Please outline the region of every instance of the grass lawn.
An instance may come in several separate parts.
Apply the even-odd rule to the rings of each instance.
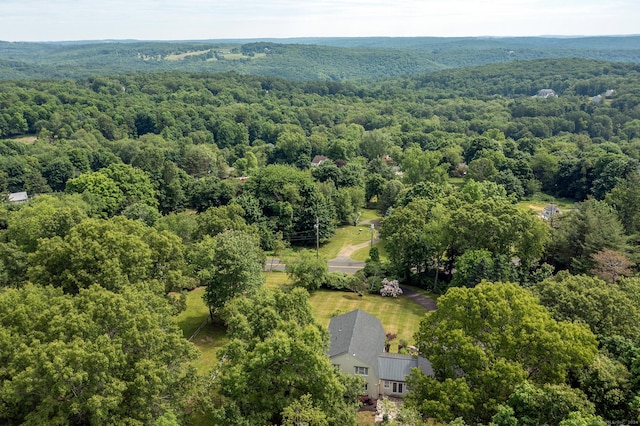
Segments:
[[[320,256],[328,260],[335,258],[341,249],[346,246],[360,244],[371,240],[371,230],[368,222],[382,218],[375,209],[363,209],[358,226],[347,225],[337,228],[335,235],[327,242],[320,247],[319,252]],[[375,235],[378,235],[379,229],[376,228]]]
[[[384,298],[378,295],[365,295],[361,297],[354,293],[319,290],[312,294],[309,301],[315,318],[322,326],[327,327],[332,316],[356,309],[362,309],[380,319],[386,332],[398,334],[398,339],[394,340],[391,350],[397,350],[397,343],[402,338],[413,344],[413,334],[419,329],[419,322],[425,312],[423,308],[407,298]],[[192,341],[201,354],[200,358],[192,363],[202,375],[216,366],[218,361],[215,353],[227,342],[224,326],[207,324]],[[182,328],[185,338],[189,338],[202,323],[207,320],[209,314],[208,309],[202,300],[203,288],[188,292],[187,299],[187,309],[177,316],[177,323]],[[264,273],[267,287],[275,288],[289,283],[287,275],[283,272]],[[427,292],[421,291],[430,296]]]
[[[279,286],[290,284],[289,277],[285,272],[281,271],[275,271],[271,272],[264,272],[263,275],[266,279],[265,286],[270,288],[281,287]]]
[[[396,333],[399,337],[392,344],[391,351],[397,350],[397,344],[400,339],[405,339],[410,344],[414,344],[413,334],[419,329],[419,322],[426,312],[423,308],[407,298],[402,297],[396,298],[390,298],[368,294],[361,297],[354,293],[320,290],[313,293],[310,298],[310,302],[315,318],[322,326],[327,327],[331,318],[336,314],[343,314],[355,309],[361,309],[380,319],[386,333]]]
[[[320,256],[328,260],[335,258],[341,249],[346,246],[360,244],[371,240],[371,231],[368,225],[363,225],[355,226],[347,225],[337,229],[335,234],[330,241],[320,246],[319,252]]]
[[[538,213],[542,211],[544,207],[550,204],[556,205],[561,211],[565,211],[573,209],[576,201],[571,199],[565,198],[556,198],[548,195],[542,194],[537,194],[533,196],[531,200],[524,200],[519,202],[518,205],[524,207],[531,209]]]
[[[353,252],[350,257],[352,260],[365,262],[369,255],[370,247],[367,247],[360,249]],[[388,260],[388,256],[385,247],[384,242],[381,241],[373,245],[377,247],[379,252],[380,258],[383,262],[384,261]]]
[[[357,413],[356,422],[357,426],[366,426],[375,425],[375,413],[370,411],[362,411]]]
[[[227,341],[224,328],[219,325],[206,324],[203,328],[193,341],[193,342],[201,354],[199,359],[195,360],[193,364],[201,374],[206,372],[212,368],[217,364],[217,360],[216,353]],[[209,316],[209,311],[202,298],[204,292],[204,288],[200,288],[192,291],[187,294],[187,309],[176,317],[176,321],[183,331],[185,338],[188,339]]]

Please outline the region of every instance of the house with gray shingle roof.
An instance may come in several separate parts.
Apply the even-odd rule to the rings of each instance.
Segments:
[[[404,396],[408,391],[406,383],[406,378],[413,368],[419,368],[424,374],[433,376],[433,370],[429,361],[421,357],[404,354],[393,354],[384,351],[386,335],[379,319],[361,310],[355,310],[348,313],[332,318],[329,325],[330,339],[330,346],[328,354],[334,366],[347,374],[354,374],[362,376],[366,381],[365,390],[368,397],[375,399],[385,396]]]

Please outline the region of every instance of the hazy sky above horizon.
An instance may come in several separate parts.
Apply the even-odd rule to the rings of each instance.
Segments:
[[[45,41],[113,39],[178,40],[244,38],[343,37],[389,36],[394,37],[443,36],[611,35],[640,34],[640,0],[341,0],[180,0],[0,0],[0,41]]]

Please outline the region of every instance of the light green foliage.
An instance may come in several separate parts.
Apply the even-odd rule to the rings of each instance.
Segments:
[[[157,220],[161,218],[161,215],[157,208],[150,206],[147,204],[137,202],[129,205],[122,212],[123,216],[133,220],[138,220],[148,226],[154,226]]]
[[[179,236],[185,244],[191,243],[195,237],[198,226],[196,219],[196,215],[189,213],[172,213],[158,219],[155,224],[155,228],[161,231],[169,231]]]
[[[489,181],[480,182],[473,179],[466,180],[459,193],[464,200],[470,203],[490,198],[503,201],[510,200],[504,187],[493,182]]]
[[[344,224],[354,224],[356,219],[360,213],[365,203],[364,190],[360,187],[347,187],[343,188],[340,188],[335,191],[332,197],[336,212],[336,217],[339,223]]]
[[[556,319],[560,321],[579,321],[589,326],[594,334],[601,338],[619,335],[635,341],[640,337],[640,281],[636,279],[626,279],[616,283],[607,283],[600,279],[584,275],[575,276],[565,275],[545,280],[535,285],[532,290],[539,298],[541,304],[548,308]]]
[[[19,210],[11,213],[7,230],[7,237],[26,252],[33,252],[37,248],[38,238],[50,238],[56,236],[64,237],[70,230],[74,226],[87,217],[86,211],[89,207],[82,201],[69,198],[65,199],[60,199],[47,195],[41,195]]]
[[[150,424],[160,418],[180,418],[194,385],[193,373],[186,363],[195,357],[195,352],[173,321],[169,307],[163,298],[142,289],[127,288],[120,294],[115,294],[96,286],[82,290],[75,296],[65,295],[58,289],[28,285],[20,290],[7,290],[0,293],[0,355],[3,360],[0,390],[0,422],[7,424]]]
[[[35,283],[63,288],[66,293],[77,293],[79,289],[88,287],[93,284],[98,284],[111,291],[121,291],[125,286],[155,279],[162,286],[160,292],[182,288],[185,283],[182,274],[184,268],[183,247],[179,237],[167,231],[159,232],[136,221],[132,221],[123,217],[116,217],[109,220],[87,219],[74,227],[64,238],[56,237],[41,240],[36,251],[29,258],[30,266],[28,272],[30,279]]]
[[[115,163],[99,171],[114,181],[123,194],[123,200],[120,207],[121,210],[134,203],[141,203],[157,208],[158,206],[157,194],[148,174],[140,169],[135,168],[125,164]]]
[[[107,216],[112,216],[120,212],[129,205],[139,202],[157,208],[158,202],[155,190],[148,174],[143,171],[121,163],[115,163],[96,172],[88,172],[67,181],[66,191],[73,193],[86,193],[92,203],[97,203],[98,210]]]
[[[282,425],[285,426],[297,426],[301,425],[316,426],[328,426],[326,415],[322,410],[313,405],[312,396],[309,394],[304,395],[298,400],[293,401],[291,405],[285,407],[282,413],[283,420]]]
[[[189,145],[185,147],[181,160],[179,164],[186,173],[192,176],[200,178],[208,176],[212,171],[215,172],[215,163],[217,154],[215,146],[206,144],[200,145]]]
[[[322,258],[318,258],[314,252],[309,250],[303,250],[294,259],[287,261],[286,268],[286,272],[295,287],[301,287],[306,289],[307,291],[312,292],[318,289],[328,281],[328,265],[326,260]]]
[[[257,233],[257,229],[255,225],[247,225],[244,218],[244,210],[237,203],[225,206],[217,207],[212,207],[201,213],[196,216],[197,230],[195,234],[196,238],[200,239],[205,236],[215,236],[225,231],[234,230],[249,233]]]
[[[405,206],[393,209],[392,213],[383,220],[381,227],[381,235],[385,240],[390,259],[393,265],[407,278],[413,269],[418,274],[422,274],[431,269],[437,268],[449,243],[449,238],[445,232],[448,215],[445,206],[423,199],[419,198]]]
[[[481,182],[492,179],[497,173],[497,170],[494,165],[491,159],[482,157],[482,158],[474,159],[469,163],[466,178]]]
[[[122,191],[114,181],[103,173],[97,172],[89,172],[68,180],[66,187],[66,191],[70,193],[80,193],[86,196],[88,203],[90,203],[96,212],[104,216],[109,217],[117,213],[124,199],[124,195]]]
[[[484,282],[472,289],[452,288],[438,300],[438,310],[426,314],[415,337],[420,352],[431,361],[439,381],[451,380],[464,382],[472,394],[469,402],[475,409],[461,413],[466,420],[486,421],[494,414],[498,404],[503,403],[519,383],[527,378],[534,383],[546,383],[557,384],[565,382],[568,369],[578,369],[592,362],[597,350],[596,339],[586,326],[574,323],[556,322],[545,308],[541,306],[530,292],[514,284],[496,284]],[[421,389],[421,385],[430,383],[413,379],[409,384],[410,388],[419,395],[433,398],[431,391]],[[411,399],[416,406],[436,403]],[[451,416],[457,413],[444,411],[444,416]]]
[[[278,162],[281,162],[292,165],[296,165],[302,168],[308,168],[311,161],[311,145],[303,133],[295,130],[287,129],[280,133],[277,138],[275,155]]]
[[[223,315],[226,320],[231,341],[220,353],[224,359],[216,386],[217,391],[224,397],[223,403],[225,407],[234,406],[245,419],[253,424],[281,424],[283,420],[292,421],[293,409],[305,407],[304,415],[323,425],[322,412],[328,425],[355,425],[355,412],[358,383],[346,380],[331,364],[326,354],[328,347],[328,331],[314,322],[308,302],[308,293],[302,289],[294,289],[290,294],[262,289],[254,298],[242,297],[234,300],[226,306]]]
[[[0,287],[20,287],[27,279],[26,274],[28,266],[28,254],[22,250],[12,242],[8,242],[4,243],[0,243]]]
[[[389,134],[384,131],[379,129],[374,130],[369,132],[365,132],[360,143],[360,150],[363,156],[370,160],[376,158],[380,158],[387,154],[390,154],[390,149],[393,143]]]
[[[538,386],[526,381],[517,386],[509,398],[508,404],[513,410],[513,418],[517,419],[517,424],[524,426],[535,426],[544,424],[555,425],[568,418],[573,413],[578,413],[583,416],[591,416],[595,414],[594,406],[581,390],[572,388],[564,384],[546,384]]]
[[[549,226],[538,219],[532,212],[520,209],[516,206],[504,200],[492,199],[485,199],[469,204],[464,204],[450,214],[451,219],[447,224],[447,231],[451,236],[452,244],[457,254],[469,250],[485,249],[495,255],[499,254],[520,258],[524,264],[539,260],[549,239]]]
[[[425,182],[444,183],[447,178],[447,168],[445,164],[440,164],[441,156],[438,152],[424,151],[418,146],[413,146],[406,149],[403,156],[401,167],[404,173],[404,181],[412,185],[421,182]]]
[[[229,300],[242,295],[254,293],[264,282],[264,278],[261,273],[265,262],[265,257],[260,247],[256,236],[240,231],[226,231],[213,238],[207,237],[201,242],[196,244],[192,249],[191,262],[195,268],[195,273],[201,284],[207,287],[203,297],[213,316]]]

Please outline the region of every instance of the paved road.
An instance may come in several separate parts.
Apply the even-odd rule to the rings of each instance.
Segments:
[[[328,261],[329,272],[343,272],[348,274],[352,274],[364,268],[365,264],[364,262],[355,261],[347,257],[338,257]],[[286,266],[279,258],[273,257],[268,257],[264,269],[266,271],[285,271]]]

